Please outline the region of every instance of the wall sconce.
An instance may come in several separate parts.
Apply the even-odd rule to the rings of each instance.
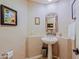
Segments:
[[[35,25],[40,25],[40,17],[35,17]]]

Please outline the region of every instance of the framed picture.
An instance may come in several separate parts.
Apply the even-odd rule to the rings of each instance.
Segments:
[[[35,17],[35,23],[36,25],[40,25],[40,17]]]
[[[0,11],[1,15],[1,25],[9,25],[16,26],[17,24],[17,11],[14,10],[6,6],[2,5],[0,6],[1,8],[1,13]]]

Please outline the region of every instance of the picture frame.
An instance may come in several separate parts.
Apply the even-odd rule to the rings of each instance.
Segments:
[[[1,5],[0,8],[1,21],[1,25],[5,25],[16,26],[17,24],[17,11],[13,9],[3,5]]]
[[[35,17],[35,25],[40,25],[40,17]]]

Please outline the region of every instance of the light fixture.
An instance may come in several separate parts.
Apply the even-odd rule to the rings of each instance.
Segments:
[[[53,0],[48,0],[48,2],[51,2]]]

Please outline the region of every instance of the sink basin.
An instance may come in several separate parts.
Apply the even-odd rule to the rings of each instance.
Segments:
[[[43,43],[48,44],[48,59],[53,59],[52,52],[52,44],[55,44],[58,40],[56,36],[46,36],[41,39],[43,42]]]
[[[46,36],[48,37],[43,37],[41,40],[46,44],[54,44],[58,41],[56,36]]]

